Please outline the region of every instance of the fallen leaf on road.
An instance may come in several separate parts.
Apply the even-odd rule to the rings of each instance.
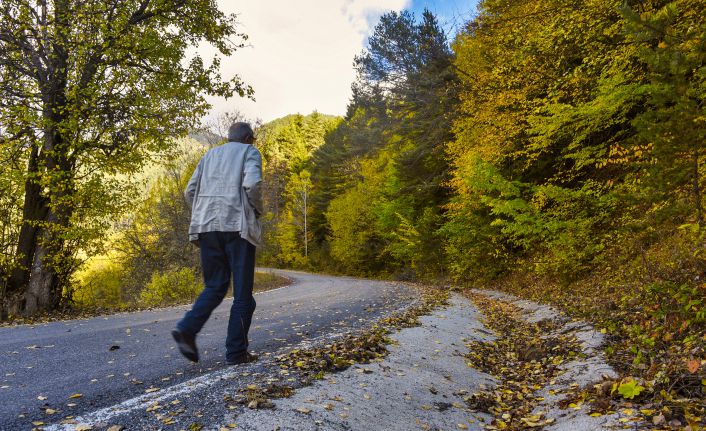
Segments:
[[[41,400],[47,400],[47,397],[42,395],[36,397],[38,398],[36,399]]]
[[[40,421],[35,421],[31,423],[36,426],[40,426],[44,425],[44,422]]]
[[[146,409],[146,412],[151,412],[161,408],[163,406],[160,406],[158,402],[156,402],[151,405],[151,406]]]
[[[45,413],[49,415],[54,414],[58,411],[55,410],[50,408],[48,408],[44,410]]]
[[[78,393],[76,393],[72,395],[68,398],[74,399],[83,397],[82,396],[82,394]]]
[[[84,424],[79,424],[73,429],[76,431],[89,431],[93,429],[94,428],[90,425]]]
[[[306,414],[308,414],[312,411],[309,409],[304,407],[300,407],[294,410]]]
[[[468,426],[464,424],[461,423],[457,424],[457,426],[459,429],[467,430],[468,428]]]
[[[155,392],[161,390],[158,388],[150,388],[145,390],[145,393],[150,393]]]
[[[120,431],[124,430],[124,427],[120,425],[113,425],[106,429],[108,430],[105,431]]]
[[[699,360],[697,359],[693,359],[688,361],[687,362],[687,367],[688,371],[692,374],[696,373],[701,365]]]

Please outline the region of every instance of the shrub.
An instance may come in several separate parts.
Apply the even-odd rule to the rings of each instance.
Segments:
[[[190,268],[184,268],[177,270],[170,270],[162,273],[154,272],[149,283],[140,293],[140,305],[149,306],[158,306],[193,301],[200,292],[203,287],[194,270]]]
[[[84,307],[121,308],[127,305],[128,299],[124,297],[123,291],[121,286],[124,273],[124,268],[120,264],[108,259],[97,259],[91,261],[86,268],[79,274],[75,289],[71,293],[73,301],[78,305]]]

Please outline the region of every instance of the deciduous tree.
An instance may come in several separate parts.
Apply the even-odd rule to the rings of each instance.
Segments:
[[[209,107],[203,95],[249,95],[253,91],[236,77],[227,81],[220,78],[218,57],[208,64],[191,48],[205,42],[216,47],[221,55],[232,55],[241,37],[236,30],[235,17],[222,14],[214,0],[117,0],[113,1],[41,0],[3,0],[0,4],[0,157],[3,161],[0,182],[12,184],[8,191],[18,191],[22,197],[2,200],[22,207],[12,209],[9,224],[1,230],[12,235],[12,241],[5,240],[0,274],[2,314],[13,313],[31,314],[59,306],[63,288],[77,264],[77,251],[91,251],[114,216],[131,204],[130,177],[153,156],[169,152],[171,139],[187,132]]]

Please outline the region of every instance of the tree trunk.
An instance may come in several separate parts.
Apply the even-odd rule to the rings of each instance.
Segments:
[[[47,200],[42,195],[40,185],[35,177],[39,171],[39,153],[38,146],[33,146],[28,163],[28,178],[25,183],[25,193],[23,213],[23,222],[20,231],[16,248],[17,266],[11,275],[6,295],[11,296],[23,291],[29,280],[31,267],[34,257],[38,235],[38,228],[37,223],[45,219],[48,212]]]
[[[24,296],[24,308],[21,313],[26,316],[34,315],[40,312],[55,309],[59,304],[61,297],[59,287],[59,279],[55,270],[51,262],[52,258],[51,247],[47,244],[51,244],[52,240],[48,231],[42,229],[41,233],[42,237],[41,241],[37,245],[31,270],[30,278]]]
[[[64,248],[63,240],[56,235],[58,228],[67,227],[73,210],[64,201],[65,197],[73,194],[73,161],[66,157],[65,143],[56,126],[64,119],[50,114],[49,125],[45,130],[43,151],[51,155],[42,158],[37,149],[33,148],[28,166],[30,174],[25,186],[25,203],[22,226],[18,240],[17,253],[19,266],[13,273],[9,287],[3,300],[3,314],[31,316],[43,311],[53,310],[60,304],[62,290],[60,272],[56,265],[62,263]],[[60,180],[60,185],[51,186],[46,197],[36,177],[51,172]]]

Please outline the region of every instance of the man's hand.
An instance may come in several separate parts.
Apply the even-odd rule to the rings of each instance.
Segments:
[[[198,248],[200,248],[200,243],[198,239],[194,240],[189,241],[195,246]]]

